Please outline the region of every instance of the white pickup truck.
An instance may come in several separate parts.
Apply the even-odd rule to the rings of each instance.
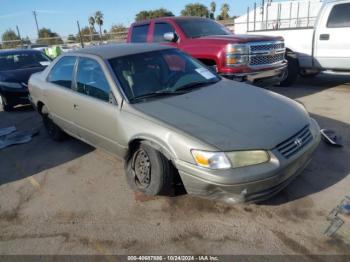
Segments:
[[[306,77],[316,75],[320,72],[326,70],[350,72],[350,0],[339,0],[324,3],[317,1],[268,2],[257,10],[257,6],[251,11],[240,17],[235,22],[235,33],[258,34],[281,36],[285,39],[285,44],[287,49],[288,71],[288,76],[280,85],[287,86],[292,85],[299,75]],[[309,16],[313,11],[317,15],[313,17]]]

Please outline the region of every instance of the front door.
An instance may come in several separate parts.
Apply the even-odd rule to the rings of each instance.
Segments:
[[[100,64],[95,59],[82,57],[79,59],[76,77],[76,91],[73,97],[74,103],[74,121],[78,129],[78,133],[81,138],[94,146],[99,147],[111,152],[119,155],[123,150],[123,146],[120,145],[120,136],[121,130],[119,120],[120,111],[116,103],[116,101],[111,91],[110,86],[107,80]]]

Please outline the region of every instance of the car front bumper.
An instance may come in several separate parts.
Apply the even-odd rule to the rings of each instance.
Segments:
[[[186,190],[189,194],[215,200],[221,200],[229,203],[252,202],[259,202],[267,199],[281,191],[284,188],[297,176],[301,173],[311,160],[312,156],[320,141],[321,137],[319,132],[319,128],[316,122],[312,119],[312,123],[314,130],[318,129],[314,134],[313,140],[300,151],[289,159],[285,159],[279,154],[277,150],[271,150],[272,155],[271,159],[268,163],[240,168],[224,170],[210,170],[182,161],[177,161],[176,165]]]
[[[0,87],[0,92],[2,96],[6,98],[7,102],[12,105],[23,104],[28,104],[29,102],[28,95],[29,97],[29,92],[27,88],[17,88],[3,87],[4,86]]]
[[[253,84],[257,86],[265,86],[278,84],[284,80],[286,79],[288,73],[287,70],[287,62],[282,63],[282,64],[275,68],[264,70],[258,70],[250,72],[242,73],[227,74],[223,74],[224,77],[234,80]]]

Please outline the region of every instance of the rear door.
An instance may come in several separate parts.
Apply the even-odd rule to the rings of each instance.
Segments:
[[[47,106],[49,110],[51,116],[55,123],[65,130],[71,133],[75,134],[76,132],[75,126],[73,120],[73,104],[72,96],[75,92],[72,90],[73,78],[73,74],[75,66],[77,59],[75,56],[63,56],[53,67],[48,75],[47,80],[47,88],[44,89],[44,95],[47,101]]]
[[[150,26],[150,23],[146,23],[142,24],[139,24],[133,25],[131,31],[130,42],[135,43],[142,43],[149,42],[149,34],[148,34]]]
[[[345,2],[336,2],[327,4],[320,18],[318,26],[315,35],[315,39],[316,43],[315,48],[315,58],[321,67],[327,69],[350,70],[350,1]]]
[[[97,147],[103,148],[113,153],[120,154],[124,148],[120,144],[121,125],[119,124],[120,116],[120,111],[118,107],[117,102],[112,92],[104,70],[101,64],[95,59],[87,57],[80,57],[78,63],[75,80],[75,89],[76,91],[73,97],[74,103],[74,121],[77,127],[80,138]]]

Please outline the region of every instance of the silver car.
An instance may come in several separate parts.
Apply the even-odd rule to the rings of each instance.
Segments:
[[[126,177],[131,188],[151,195],[166,194],[171,191],[175,183],[182,182],[186,190],[190,194],[227,201],[232,203],[261,201],[277,193],[302,171],[309,161],[320,140],[319,126],[309,115],[301,104],[278,94],[242,83],[224,79],[209,70],[195,59],[172,47],[146,44],[120,44],[83,49],[60,56],[46,70],[31,77],[29,87],[32,102],[42,116],[49,135],[56,140],[61,140],[68,134],[98,148],[106,150],[124,159]]]

